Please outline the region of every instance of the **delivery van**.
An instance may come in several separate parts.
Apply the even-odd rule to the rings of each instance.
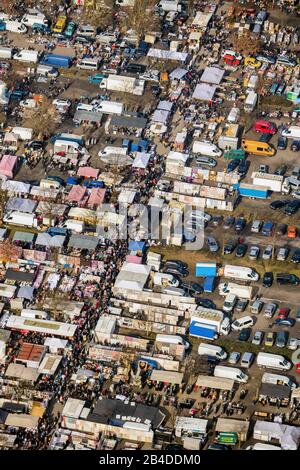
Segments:
[[[198,348],[198,353],[199,355],[203,355],[212,356],[220,360],[224,360],[227,358],[227,354],[223,348],[219,346],[211,344],[205,343],[200,343],[200,344]]]
[[[189,349],[190,345],[189,342],[185,341],[181,336],[177,335],[169,335],[157,334],[156,337],[155,341],[158,343],[158,342],[162,343],[175,344],[180,344],[184,346],[186,348],[184,349]]]
[[[223,152],[214,144],[208,141],[195,141],[192,148],[192,152],[198,154],[213,157],[221,157]]]
[[[283,138],[284,137],[294,139],[300,139],[300,126],[291,126],[287,129],[283,130],[281,134]]]
[[[87,58],[83,58],[78,62],[76,66],[80,69],[90,70],[97,71],[99,67],[99,60],[97,59]]]
[[[162,273],[157,273],[159,272],[155,273],[153,277],[153,281],[154,285],[161,286],[170,286],[179,287],[179,280],[175,278],[172,274]]]
[[[288,377],[283,375],[268,373],[264,373],[262,377],[262,383],[266,383],[276,385],[284,385],[292,389],[293,389],[297,388],[297,384]]]
[[[254,141],[246,139],[242,139],[242,148],[245,152],[256,155],[263,156],[274,156],[276,152],[275,148],[270,144],[268,143],[258,141]]]
[[[255,269],[250,267],[245,266],[229,265],[225,265],[223,273],[223,276],[229,278],[240,280],[249,281],[254,281],[254,282],[258,281],[260,276],[259,275]]]
[[[26,62],[30,62],[37,63],[38,61],[39,55],[39,51],[37,51],[24,49],[20,51],[13,55],[13,59],[16,60]]]
[[[259,352],[256,359],[257,363],[258,366],[262,368],[267,368],[283,370],[290,370],[292,366],[292,363],[280,355],[267,353],[263,352]]]
[[[52,66],[39,64],[36,71],[37,75],[53,78],[55,78],[58,76],[59,72]]]
[[[241,369],[237,368],[224,366],[219,366],[219,365],[215,367],[213,375],[216,377],[232,379],[233,380],[240,383],[247,383],[249,378]]]
[[[245,316],[241,318],[236,320],[232,323],[231,328],[238,331],[243,329],[246,328],[252,327],[254,324],[253,318],[250,316]]]
[[[3,219],[4,223],[29,227],[37,227],[37,219],[36,219],[34,214],[32,214],[16,211],[12,211],[4,215]]]

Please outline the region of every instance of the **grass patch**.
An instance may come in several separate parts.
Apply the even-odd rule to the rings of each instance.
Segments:
[[[282,355],[289,359],[290,359],[294,351],[287,348],[279,348],[275,346],[273,347],[265,347],[263,344],[259,345],[255,345],[250,342],[252,341],[244,342],[236,340],[232,340],[228,338],[220,337],[213,343],[222,347],[229,353],[236,351],[242,354],[245,352],[250,352],[256,354],[260,352],[264,352],[274,354]]]

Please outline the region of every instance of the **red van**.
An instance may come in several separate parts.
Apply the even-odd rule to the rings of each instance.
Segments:
[[[254,122],[253,129],[254,131],[260,133],[264,133],[273,135],[276,134],[277,130],[276,126],[274,123],[267,121],[261,120]]]

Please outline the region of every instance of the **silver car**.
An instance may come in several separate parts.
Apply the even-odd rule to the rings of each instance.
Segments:
[[[277,305],[274,303],[268,303],[265,308],[264,313],[263,313],[265,317],[270,318],[273,316],[277,308]]]
[[[230,355],[228,362],[231,364],[236,364],[238,363],[241,356],[242,355],[238,352],[232,352]]]
[[[257,246],[251,246],[249,251],[249,255],[248,256],[250,260],[256,260],[258,257],[260,252],[260,248]]]
[[[211,252],[217,252],[219,249],[219,245],[216,240],[212,237],[207,237],[207,241],[209,250]]]
[[[277,260],[280,261],[285,261],[287,259],[289,252],[289,248],[285,247],[280,247],[282,248],[279,248],[277,255]]]
[[[262,257],[263,260],[270,260],[272,256],[273,252],[273,246],[271,245],[267,245],[263,252]]]
[[[256,345],[260,345],[262,342],[264,334],[262,331],[256,331],[254,335],[252,340],[252,344]]]

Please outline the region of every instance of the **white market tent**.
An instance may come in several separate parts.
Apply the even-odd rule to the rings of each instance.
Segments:
[[[126,190],[122,190],[120,194],[119,193],[118,202],[121,203],[128,204],[132,204],[136,195],[136,191]]]
[[[211,84],[220,84],[222,80],[225,73],[225,70],[222,69],[218,67],[212,67],[214,66],[210,67],[206,67],[200,79],[201,82],[205,82]]]
[[[151,119],[152,122],[156,122],[164,124],[167,123],[170,113],[171,112],[163,110],[157,109],[156,109],[153,114],[151,118]]]
[[[161,110],[170,111],[172,110],[173,106],[173,102],[166,100],[161,100],[158,104],[157,109]]]
[[[4,185],[4,189],[8,190],[7,191],[19,194],[28,194],[30,190],[30,184],[26,184],[26,183],[13,180],[7,180]]]
[[[36,245],[39,245],[49,247],[58,247],[58,248],[63,246],[66,236],[59,235],[51,236],[50,234],[46,233],[39,233],[35,242]]]
[[[25,199],[17,197],[13,197],[8,200],[6,207],[6,211],[18,211],[32,214],[37,204],[37,202],[30,199]]]
[[[138,168],[145,169],[147,166],[148,165],[151,154],[149,153],[147,153],[137,152],[134,160],[132,166],[134,168]]]
[[[188,71],[186,69],[180,68],[176,68],[170,73],[169,78],[172,80],[176,79],[179,80],[183,78],[187,73]]]
[[[188,57],[188,53],[164,50],[160,49],[150,48],[147,55],[149,57],[166,60],[172,60],[184,62],[186,61]]]
[[[204,101],[208,101],[212,100],[215,94],[217,87],[214,85],[210,85],[206,83],[199,83],[201,84],[197,84],[197,85],[192,96],[193,99],[203,100]]]

